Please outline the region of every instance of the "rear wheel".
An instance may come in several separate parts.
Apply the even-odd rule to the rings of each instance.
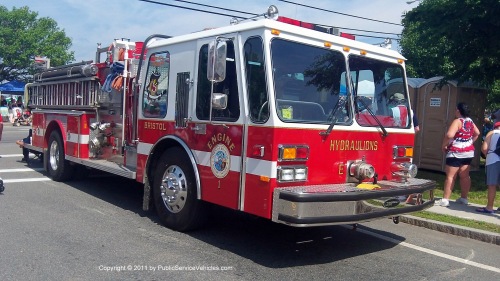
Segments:
[[[205,221],[207,204],[202,201],[197,199],[197,188],[193,168],[184,151],[179,148],[172,148],[163,153],[155,171],[154,178],[153,189],[155,205],[161,221],[169,228],[179,231],[188,231],[200,227]]]
[[[49,172],[51,176],[54,181],[63,181],[68,180],[71,176],[74,168],[70,165],[69,161],[65,160],[64,144],[63,143],[62,138],[58,131],[53,131],[50,136],[49,140],[48,149],[48,166]]]

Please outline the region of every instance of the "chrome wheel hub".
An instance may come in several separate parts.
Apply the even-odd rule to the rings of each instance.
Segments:
[[[57,170],[59,162],[59,150],[58,145],[56,141],[53,141],[51,144],[50,149],[49,160],[52,170],[55,171]]]
[[[184,206],[187,198],[187,180],[185,175],[181,168],[175,165],[173,165],[168,167],[163,176],[162,180],[162,184],[160,187],[160,191],[163,202],[166,207],[170,212],[175,213],[180,212]]]

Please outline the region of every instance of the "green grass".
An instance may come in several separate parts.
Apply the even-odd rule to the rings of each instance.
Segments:
[[[425,211],[420,212],[412,213],[410,215],[414,216],[447,223],[464,226],[491,232],[500,233],[500,226],[495,224],[466,219],[451,216],[440,214],[433,213]]]
[[[480,170],[475,172],[470,172],[471,182],[471,186],[468,197],[470,203],[480,204],[486,206],[487,202],[487,187],[485,183],[485,176],[486,178],[484,163],[484,159],[481,159]],[[417,178],[427,179],[436,181],[435,197],[443,197],[443,189],[446,176],[444,172],[439,172],[424,170],[418,170]],[[453,191],[449,199],[454,200],[459,198],[461,193],[458,175],[453,189]],[[497,189],[497,194],[495,198],[494,204],[495,208],[500,206],[500,193]]]
[[[447,215],[433,213],[426,211],[422,211],[420,212],[410,213],[410,215],[414,216],[442,222],[473,228],[491,232],[500,233],[500,226],[495,224],[489,223],[473,220],[461,218],[456,217]],[[375,200],[367,200],[367,202],[373,205],[378,206],[383,206],[382,202]],[[395,207],[400,208],[404,207],[404,205],[399,205]]]

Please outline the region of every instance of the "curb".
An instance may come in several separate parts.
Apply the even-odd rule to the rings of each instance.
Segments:
[[[401,222],[442,232],[445,233],[468,238],[492,244],[500,245],[500,234],[481,230],[452,224],[443,222],[436,221],[424,218],[417,217],[409,215],[400,216],[400,222]]]

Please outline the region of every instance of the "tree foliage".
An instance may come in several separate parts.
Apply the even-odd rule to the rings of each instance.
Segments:
[[[54,20],[48,17],[38,18],[38,13],[30,11],[28,7],[14,8],[10,12],[5,6],[0,6],[0,82],[5,80],[10,81],[15,79],[23,81],[29,81],[35,71],[32,66],[35,56],[47,56],[50,60],[51,66],[55,66],[65,64],[74,60],[74,52],[67,52],[71,45],[71,39],[67,37],[64,31],[59,28]]]
[[[428,78],[436,76],[444,76],[444,81],[451,80],[456,80],[460,83],[466,81],[471,80],[492,88],[500,77],[500,0],[424,0],[414,9],[407,13],[402,22],[404,27],[400,40],[402,54],[408,59],[408,76]]]

